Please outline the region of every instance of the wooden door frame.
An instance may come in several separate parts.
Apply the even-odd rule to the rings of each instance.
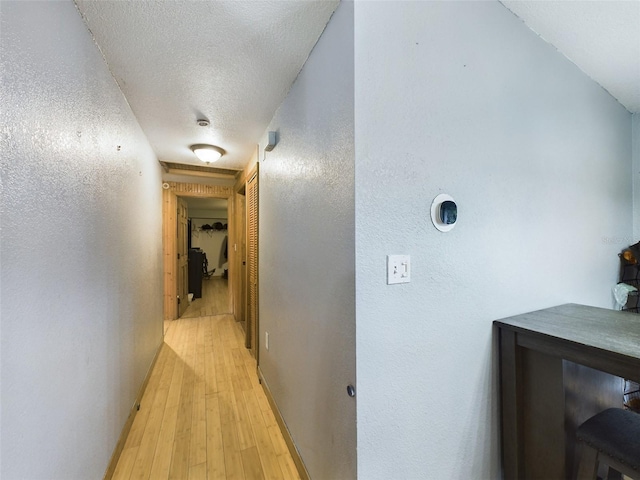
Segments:
[[[234,220],[234,190],[232,186],[212,185],[205,185],[194,183],[164,182],[162,199],[163,233],[163,288],[164,320],[174,320],[179,317],[176,298],[177,282],[177,197],[223,198],[228,200],[228,241],[231,246],[235,243],[236,228]],[[239,274],[234,269],[229,268],[229,304],[232,310],[236,307],[233,299],[235,294],[235,276]],[[236,252],[230,247],[228,251],[230,268],[234,264]]]
[[[251,324],[249,316],[250,311],[248,307],[249,293],[248,267],[249,259],[248,237],[249,221],[248,186],[249,182],[255,178],[259,182],[259,162],[256,162],[249,172],[245,169],[239,176],[234,188],[235,197],[234,202],[237,206],[237,197],[241,195],[245,197],[245,205],[244,224],[241,226],[236,224],[238,232],[236,238],[238,246],[241,242],[240,229],[242,228],[244,233],[245,247],[244,252],[238,252],[237,264],[239,274],[242,272],[241,263],[245,259],[247,267],[242,278],[238,276],[236,279],[236,291],[238,295],[242,295],[242,299],[236,298],[243,304],[243,308],[242,312],[244,317],[245,335],[245,347],[251,350],[258,363],[259,359],[259,340],[258,335],[259,327],[259,305],[256,305],[256,320],[254,324]],[[259,272],[258,267],[259,251],[259,240],[256,249],[256,273],[258,276],[258,284],[256,287],[256,302],[258,302],[259,296]],[[240,253],[244,253],[244,258],[240,258]],[[236,316],[236,320],[241,320],[241,316]]]
[[[178,311],[177,316],[183,315],[188,307],[188,286],[189,282],[188,261],[188,237],[190,233],[188,230],[188,205],[186,201],[183,197],[176,197],[178,216],[176,224],[177,232],[177,263],[176,271],[177,273],[177,309]],[[182,224],[184,218],[186,225]]]
[[[236,270],[238,273],[236,277],[235,286],[236,295],[234,298],[234,310],[236,321],[242,322],[246,337],[246,269],[243,269],[243,262],[246,265],[246,179],[243,171],[234,187],[235,220],[236,230],[236,243],[233,248],[236,253]],[[241,196],[245,203],[241,204]]]

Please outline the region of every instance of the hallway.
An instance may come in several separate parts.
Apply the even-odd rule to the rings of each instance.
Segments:
[[[257,379],[255,360],[244,347],[244,333],[230,314],[195,318],[183,318],[169,323],[164,342],[114,474],[113,479],[219,479],[234,478],[251,480],[256,479],[299,479],[297,471],[263,390]]]

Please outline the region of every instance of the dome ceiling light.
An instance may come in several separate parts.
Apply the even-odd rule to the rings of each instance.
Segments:
[[[216,161],[223,155],[227,152],[221,148],[213,145],[205,144],[198,144],[190,146],[190,148],[197,157],[202,161],[206,163],[212,163]]]

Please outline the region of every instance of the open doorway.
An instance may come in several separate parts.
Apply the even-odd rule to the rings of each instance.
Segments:
[[[182,315],[192,316],[209,315],[205,301],[189,310],[188,287],[180,288],[180,281],[185,285],[184,268],[180,276],[180,260],[197,248],[204,250],[202,242],[214,237],[219,231],[226,240],[226,246],[222,243],[216,243],[207,254],[206,266],[202,268],[203,258],[188,261],[187,265],[196,264],[208,278],[203,279],[201,298],[211,294],[215,310],[223,314],[221,308],[232,314],[241,325],[245,333],[245,344],[257,360],[259,355],[257,338],[258,326],[258,198],[257,193],[258,165],[247,175],[239,174],[234,186],[171,182],[164,182],[163,190],[164,325],[166,330],[170,322]],[[195,200],[224,200],[226,204],[226,218],[223,218],[221,203],[212,209],[218,212],[199,213],[202,205]],[[186,215],[186,227],[181,227],[179,215]],[[187,232],[183,243],[178,242],[180,231]],[[189,251],[179,252],[179,245],[185,245]],[[186,213],[181,209],[180,205],[186,205]],[[192,300],[199,300],[194,293]]]
[[[227,313],[234,314],[232,306],[235,292],[232,286],[237,274],[233,266],[236,259],[236,252],[229,245],[235,244],[234,202],[228,200],[234,196],[233,187],[221,185],[207,185],[191,183],[165,182],[163,186],[163,246],[164,282],[163,289],[165,330],[169,322],[176,319],[181,315],[189,314],[189,293],[193,293],[191,300],[202,298],[202,290],[196,293],[194,279],[189,283],[189,273],[199,272],[202,282],[200,286],[212,287],[216,283],[223,286],[227,284],[226,293],[218,294],[220,306]],[[204,264],[204,254],[199,255],[199,259],[189,257],[195,249],[194,245],[204,253],[203,246],[210,249]],[[225,278],[225,281],[204,283],[215,276]],[[227,240],[227,247],[222,246],[225,236]],[[226,262],[221,259],[226,251],[227,257]],[[225,207],[220,206],[219,201],[224,201]]]
[[[229,216],[228,199],[218,198],[184,197],[188,210],[188,226],[186,239],[188,247],[188,290],[187,305],[183,313],[179,307],[179,317],[189,318],[207,316],[229,314],[233,313],[229,295],[229,272],[230,268],[229,257]]]

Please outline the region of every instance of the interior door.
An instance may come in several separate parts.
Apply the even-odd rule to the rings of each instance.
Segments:
[[[177,289],[178,317],[182,316],[188,306],[188,207],[186,201],[179,197],[177,204],[177,268],[178,276]]]
[[[252,353],[257,360],[258,358],[258,258],[258,172],[256,168],[255,173],[251,176],[247,184],[246,191],[247,215],[247,284],[246,347],[251,349]]]
[[[245,315],[246,305],[246,247],[245,243],[246,233],[246,211],[245,190],[246,186],[243,183],[241,191],[236,192],[235,199],[236,204],[235,209],[234,225],[238,227],[235,230],[235,240],[234,244],[236,253],[235,258],[235,282],[234,309],[236,321],[241,322],[242,327],[246,333]]]

